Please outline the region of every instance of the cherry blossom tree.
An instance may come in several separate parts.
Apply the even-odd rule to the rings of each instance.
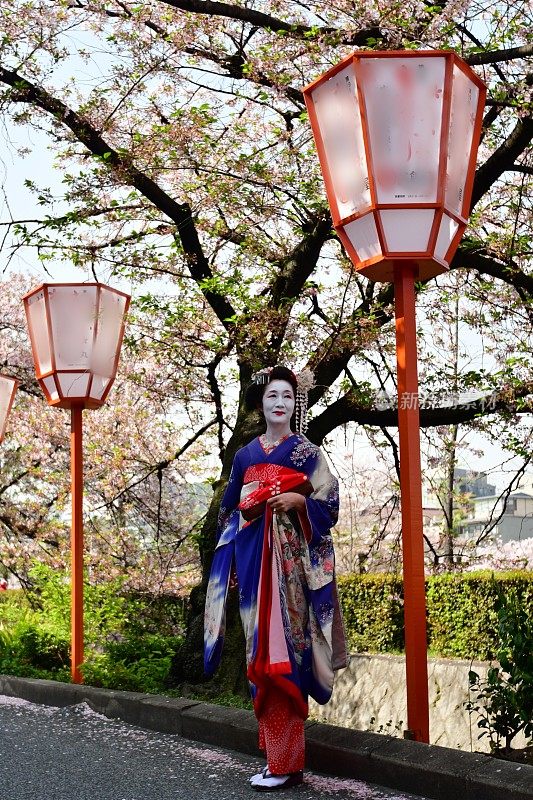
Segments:
[[[61,175],[61,186],[43,186],[30,174],[25,186],[34,192],[43,213],[2,220],[6,261],[30,247],[44,261],[63,258],[99,276],[125,276],[141,288],[135,313],[139,315],[129,342],[133,354],[153,353],[154,364],[169,365],[169,386],[191,420],[187,440],[201,430],[200,407],[212,406],[221,472],[199,541],[204,581],[211,557],[217,507],[235,450],[258,430],[258,420],[242,407],[243,389],[256,369],[279,361],[314,370],[309,437],[319,444],[342,424],[369,426],[391,438],[398,418],[394,409],[377,402],[379,392],[394,393],[392,286],[370,283],[355,273],[332,228],[300,88],[356,48],[453,48],[484,77],[490,89],[473,195],[471,224],[450,270],[465,276],[464,320],[482,339],[492,358],[490,370],[466,367],[452,376],[441,359],[433,358],[430,333],[421,342],[422,392],[431,393],[434,402],[421,410],[421,424],[426,428],[530,414],[532,383],[530,352],[533,282],[530,265],[532,141],[531,86],[532,18],[527,0],[436,2],[356,1],[243,3],[208,0],[15,0],[0,10],[0,102],[5,119],[47,135]],[[435,315],[449,288],[446,276],[419,286],[419,313],[423,319]],[[201,613],[202,588],[192,595],[193,611]],[[457,402],[457,394],[475,390],[469,404]]]
[[[173,419],[173,399],[152,359],[134,358],[125,350],[116,383],[106,405],[97,411],[84,413],[84,464],[86,564],[92,582],[121,578],[124,588],[156,594],[184,592],[199,577],[197,553],[192,536],[206,508],[209,490],[195,473],[200,473],[205,446],[197,441],[214,424],[214,419],[201,427],[198,435],[186,440],[182,424]],[[63,571],[70,563],[70,418],[68,412],[48,407],[35,380],[21,297],[30,287],[27,279],[19,277],[0,284],[2,299],[0,353],[3,371],[18,375],[23,380],[8,422],[8,432],[0,451],[0,561],[3,570],[15,576],[23,587],[31,584],[31,568],[36,560]]]

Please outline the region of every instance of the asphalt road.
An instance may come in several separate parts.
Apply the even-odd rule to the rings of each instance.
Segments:
[[[234,797],[252,799],[261,796],[249,787],[248,777],[263,766],[255,758],[219,748],[214,748],[176,736],[141,729],[97,714],[85,703],[64,708],[36,705],[20,699],[0,695],[0,795],[11,800],[229,800]],[[320,800],[327,797],[336,800],[421,800],[413,796],[349,779],[339,779],[307,772],[305,786],[281,792],[282,800]]]

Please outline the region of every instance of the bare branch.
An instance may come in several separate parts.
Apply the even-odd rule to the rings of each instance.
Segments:
[[[521,164],[514,164],[510,169],[510,171],[518,172],[527,175],[533,175],[533,167]]]
[[[449,268],[454,269],[460,268],[473,269],[483,274],[487,274],[513,286],[518,290],[525,291],[533,300],[533,275],[527,275],[516,265],[512,263],[504,263],[496,260],[481,250],[473,250],[468,240],[463,240],[462,244],[458,249]]]
[[[225,352],[219,352],[207,366],[207,372],[209,385],[211,389],[216,412],[217,430],[219,450],[219,455],[221,463],[223,464],[225,448],[223,434],[225,422],[224,417],[222,399],[222,395],[218,381],[216,377],[216,370],[219,364],[227,353]]]
[[[533,138],[533,117],[526,117],[518,120],[515,127],[507,138],[477,171],[475,178],[472,197],[471,210],[504,172],[513,168],[517,159],[530,144]]]
[[[502,50],[490,51],[483,53],[477,53],[466,56],[464,60],[471,65],[491,64],[523,58],[527,58],[533,55],[533,43],[521,46]]]
[[[246,6],[238,6],[227,3],[210,0],[163,0],[163,2],[172,7],[186,12],[213,16],[219,16],[248,23],[254,26],[275,32],[283,32],[290,36],[297,38],[306,38],[310,35],[340,37],[343,43],[358,46],[365,45],[369,38],[377,39],[383,37],[383,33],[380,28],[375,26],[343,35],[339,29],[330,26],[314,27],[282,20],[265,13],[252,9]]]
[[[508,485],[500,494],[497,498],[492,510],[487,524],[475,542],[477,546],[486,539],[494,529],[505,514],[507,509],[507,504],[510,494],[518,487],[519,483],[529,464],[533,459],[533,455],[529,455],[525,460],[521,467],[516,471]],[[500,500],[502,504],[500,513],[495,517],[493,517]]]
[[[118,493],[114,495],[112,499],[93,509],[94,512],[116,503],[117,500],[130,492],[133,488],[147,480],[152,474],[161,472],[172,463],[177,460],[211,427],[217,423],[217,418],[213,418],[193,434],[187,441],[174,455],[167,459],[161,461],[151,467],[146,473],[136,480],[131,483]]]
[[[393,284],[384,284],[375,297],[368,296],[358,306],[348,321],[343,321],[331,335],[323,341],[309,359],[308,365],[314,373],[316,384],[315,388],[311,390],[309,397],[310,408],[323,397],[326,390],[339,376],[345,369],[349,361],[360,345],[361,336],[371,328],[377,330],[390,322],[393,317],[388,308],[394,300]]]
[[[512,389],[501,390],[468,402],[420,409],[420,427],[428,427],[464,423],[489,414],[501,412],[520,414],[533,412],[533,380]],[[321,414],[311,420],[308,429],[308,437],[316,444],[320,444],[326,436],[338,426],[351,421],[363,425],[378,426],[382,428],[398,426],[397,408],[389,408],[379,410],[360,401],[356,392],[350,391],[327,407]]]

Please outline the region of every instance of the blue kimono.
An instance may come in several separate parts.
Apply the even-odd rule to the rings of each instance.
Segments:
[[[204,665],[207,675],[212,674],[219,664],[224,639],[226,598],[233,565],[238,580],[240,613],[246,639],[247,672],[258,717],[267,691],[274,686],[291,696],[297,713],[304,719],[308,714],[308,695],[325,704],[331,696],[334,671],[346,665],[346,646],[335,581],[334,554],[330,530],[338,515],[338,482],[332,474],[320,449],[300,434],[292,434],[267,455],[258,438],[237,452],[220,510],[217,540],[206,600]],[[273,514],[261,499],[276,492],[297,491],[305,489],[305,510]],[[253,519],[244,519],[247,507],[260,514]]]

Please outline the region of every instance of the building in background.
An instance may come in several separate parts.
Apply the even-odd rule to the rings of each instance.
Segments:
[[[477,497],[472,497],[469,513],[460,526],[460,535],[476,540],[490,527],[490,537],[500,539],[503,544],[512,541],[519,541],[533,537],[533,494],[518,490],[511,493],[507,496],[493,495]]]
[[[457,532],[459,537],[476,541],[490,528],[488,534],[491,539],[500,539],[503,544],[512,541],[520,541],[533,536],[533,473],[525,473],[516,490],[507,495],[497,492],[495,485],[488,482],[487,473],[457,468],[454,471],[454,491],[457,496],[456,502],[458,508],[463,510],[464,518],[457,523]],[[442,521],[443,515],[437,496],[428,489],[425,494],[424,516],[433,508],[433,524],[438,523],[440,507]]]
[[[456,491],[462,494],[471,495],[476,498],[482,497],[493,496],[496,491],[496,486],[487,482],[487,473],[468,470],[460,468],[454,468],[454,479]]]

